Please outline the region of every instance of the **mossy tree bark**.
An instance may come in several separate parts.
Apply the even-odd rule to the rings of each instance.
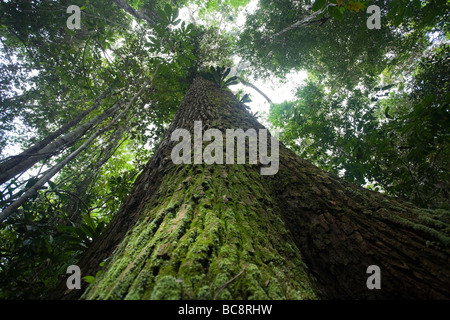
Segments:
[[[202,121],[203,129],[216,128],[224,132],[228,128],[264,129],[229,92],[199,77],[193,83],[155,154],[137,180],[134,189],[103,235],[82,255],[78,263],[84,276],[103,271],[86,290],[66,290],[64,281],[52,298],[120,299],[238,299],[393,298],[450,298],[449,246],[449,212],[423,210],[389,197],[355,186],[317,168],[280,144],[279,172],[272,176],[261,176],[260,165],[229,165],[175,165],[171,160],[171,151],[177,143],[169,139],[174,129],[183,128],[193,132],[194,121]],[[366,268],[371,265],[379,265],[381,272],[381,290],[368,290]],[[98,266],[107,258],[105,266]]]

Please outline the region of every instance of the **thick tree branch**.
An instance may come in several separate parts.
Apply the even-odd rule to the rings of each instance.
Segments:
[[[272,104],[272,102],[270,98],[259,89],[255,86],[247,81],[240,77],[238,77],[239,81],[246,86],[250,87],[256,91],[264,97],[269,104]]]
[[[197,26],[197,23],[193,15],[193,13],[192,9],[188,6],[187,8],[190,20],[191,20],[192,24],[195,24],[193,25]]]
[[[274,34],[265,38],[264,40],[269,41],[270,41],[291,30],[296,29],[315,22],[320,22],[324,23],[327,19],[325,20],[321,19],[312,21],[316,18],[321,14],[324,13],[328,8],[328,7],[334,5],[332,4],[328,4],[321,10],[319,10],[308,16],[307,16],[301,20],[296,22],[293,24]]]
[[[10,159],[1,163],[0,166],[0,184],[1,184],[9,180],[21,172],[27,169],[45,157],[54,153],[55,148],[49,148],[47,147],[61,136],[64,135],[64,137],[58,140],[67,141],[67,132],[95,109],[97,108],[103,99],[111,92],[111,88],[109,88],[101,94],[94,104],[79,115],[42,140],[29,148],[18,155],[10,157]],[[30,157],[35,157],[34,160],[29,160]],[[13,170],[16,167],[20,167],[20,169]],[[24,164],[29,161],[30,165]],[[82,126],[78,127],[79,128],[84,127]]]

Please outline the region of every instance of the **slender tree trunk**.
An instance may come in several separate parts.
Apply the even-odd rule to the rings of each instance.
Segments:
[[[59,162],[50,169],[31,187],[16,200],[10,205],[0,213],[0,223],[1,223],[14,213],[17,213],[17,209],[24,203],[42,187],[57,173],[66,165],[76,157],[90,145],[93,141],[113,124],[118,120],[113,121],[104,128],[99,129],[92,135],[79,147],[65,158]]]
[[[0,174],[0,184],[1,184],[11,179],[17,175],[31,168],[35,164],[44,159],[52,156],[58,152],[64,147],[69,147],[75,144],[88,130],[104,121],[108,117],[112,115],[117,111],[118,111],[119,105],[115,105],[92,119],[88,121],[62,136],[58,137],[51,142],[31,152],[28,149],[25,154],[18,155],[18,161]]]
[[[263,128],[228,91],[220,89],[213,83],[197,78],[189,90],[155,154],[137,180],[133,190],[102,236],[83,253],[78,262],[83,276],[101,273],[87,290],[67,290],[64,279],[51,297],[61,299],[229,299],[297,299],[334,298],[341,299],[450,298],[449,241],[449,212],[422,210],[411,205],[353,185],[319,169],[280,145],[279,172],[272,176],[260,175],[261,163],[240,165],[173,164],[170,153],[177,143],[169,140],[174,129],[183,128],[193,132],[193,121],[202,121],[203,129],[216,128],[223,132],[227,129],[238,128],[245,130]],[[366,269],[372,265],[379,266],[381,273],[381,289],[368,290]],[[104,267],[98,266],[106,260]]]
[[[14,213],[17,213],[17,209],[30,197],[34,194],[57,173],[67,164],[78,156],[83,151],[98,137],[108,130],[119,121],[125,119],[128,112],[133,104],[150,82],[145,82],[139,91],[138,91],[121,111],[116,113],[122,105],[122,103],[112,107],[100,115],[93,119],[93,123],[88,126],[89,129],[94,125],[100,124],[109,115],[113,114],[114,118],[105,126],[97,129],[97,131],[90,136],[83,144],[65,158],[50,169],[31,187],[15,201],[0,213],[0,223],[1,223]],[[74,130],[64,137],[71,135],[68,140],[72,146],[82,135],[80,132],[86,132],[84,128],[89,122]],[[157,67],[152,78],[151,77],[150,84],[152,82],[159,68]],[[49,146],[51,146],[59,141],[56,141]],[[75,141],[73,137],[77,137]]]
[[[249,82],[240,77],[238,77],[238,80],[244,85],[250,87],[256,91],[265,98],[268,103],[271,104],[272,104],[272,102],[270,98],[263,92],[255,86]]]
[[[321,14],[327,11],[329,6],[333,6],[333,4],[327,4],[324,8],[315,12],[314,12],[310,15],[303,18],[303,19],[296,22],[291,25],[272,35],[265,38],[264,37],[264,41],[271,41],[285,33],[295,29],[297,29],[306,25],[310,24],[314,22],[324,22],[327,20],[323,20],[311,21],[320,15]]]
[[[91,106],[76,117],[37,143],[33,145],[18,155],[12,157],[8,160],[0,163],[0,172],[3,172],[0,176],[0,185],[12,178],[11,175],[5,174],[10,170],[31,156],[38,154],[40,150],[45,147],[57,138],[63,134],[66,134],[70,129],[76,125],[95,109],[97,108],[100,103],[111,91],[110,89],[104,91],[98,99]]]

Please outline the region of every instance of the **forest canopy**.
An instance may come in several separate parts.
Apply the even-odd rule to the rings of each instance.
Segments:
[[[251,103],[268,89],[254,84],[267,84],[276,79],[283,82],[288,74],[304,71],[306,78],[283,84],[294,90],[293,98],[280,103],[270,103],[269,113],[258,113],[270,130],[279,132],[279,140],[304,159],[355,184],[405,200],[423,208],[449,210],[450,158],[449,130],[450,74],[449,0],[443,0],[250,0],[112,0],[13,1],[1,0],[0,5],[0,228],[0,298],[43,298],[56,284],[58,278],[102,232],[117,212],[130,192],[135,180],[155,151],[196,75],[202,74],[230,90],[253,113],[259,112]],[[69,5],[80,8],[79,27],[69,28]],[[379,19],[380,28],[370,26],[369,19]],[[218,82],[217,70],[229,70]],[[379,11],[368,11],[374,5]]]

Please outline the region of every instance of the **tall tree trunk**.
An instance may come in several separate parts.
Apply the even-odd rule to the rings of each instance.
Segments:
[[[193,132],[194,121],[202,121],[203,129],[216,128],[224,132],[228,128],[264,129],[229,92],[197,77],[189,90],[155,154],[136,181],[133,191],[101,237],[81,256],[78,263],[83,276],[94,275],[101,269],[101,273],[87,290],[67,290],[64,280],[50,298],[83,299],[246,299],[385,298],[450,298],[449,241],[449,213],[445,211],[429,211],[350,184],[334,175],[324,172],[280,145],[279,172],[272,176],[260,175],[261,163],[240,165],[173,164],[170,153],[177,143],[169,140],[174,129],[183,128]],[[369,290],[366,284],[369,275],[365,272],[370,265],[378,265],[381,271],[381,289]],[[107,258],[105,266],[98,266]]]
[[[96,109],[101,102],[111,91],[111,89],[108,89],[103,92],[95,102],[88,108],[82,112],[76,117],[65,124],[55,131],[53,132],[43,139],[30,147],[19,154],[10,158],[10,159],[0,163],[0,184],[2,184],[10,179],[18,173],[12,173],[10,170],[19,165],[25,160],[31,157],[35,156],[45,147],[53,141],[62,135],[67,133],[70,129],[76,125],[95,109]],[[32,164],[37,162],[43,158],[41,158]],[[8,174],[6,173],[11,172]]]
[[[1,184],[11,179],[17,175],[31,168],[35,164],[42,160],[50,157],[54,155],[64,147],[67,148],[73,146],[89,130],[95,126],[101,124],[106,119],[119,110],[120,105],[117,104],[88,121],[80,125],[71,131],[63,135],[58,137],[51,142],[40,148],[32,151],[28,150],[18,156],[19,161],[8,169],[0,173],[0,184]]]

